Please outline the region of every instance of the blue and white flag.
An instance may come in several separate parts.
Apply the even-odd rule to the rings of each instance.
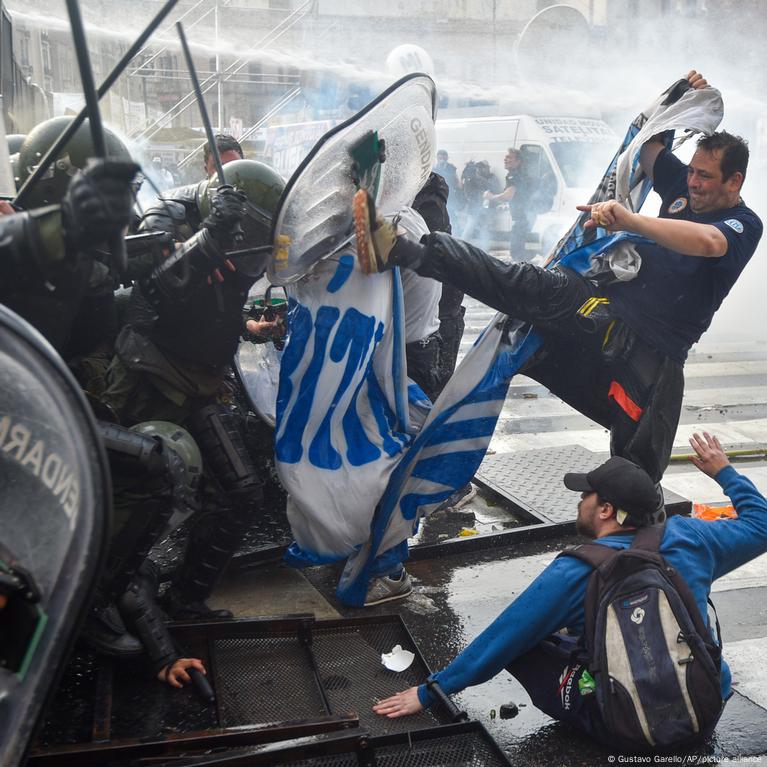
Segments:
[[[373,509],[410,441],[401,288],[398,275],[390,272],[370,278],[362,273],[352,252],[343,252],[339,258],[321,262],[310,276],[289,287],[289,337],[282,356],[277,404],[277,427],[275,437],[275,455],[280,478],[289,493],[288,515],[296,541],[287,555],[292,564],[316,564],[345,558],[354,553],[369,536]]]
[[[543,344],[533,327],[499,314],[490,322],[448,383],[417,434],[409,436],[401,304],[397,273],[363,276],[346,254],[337,263],[329,261],[294,287],[289,339],[283,359],[278,407],[277,457],[279,473],[291,498],[290,518],[297,542],[287,557],[295,562],[311,563],[343,558],[348,559],[336,595],[350,606],[363,606],[369,580],[406,558],[406,542],[416,529],[418,521],[474,476],[487,450],[512,377]],[[651,117],[653,134],[681,129],[713,130],[722,115],[690,121],[691,111],[699,117],[709,112],[710,92],[701,108],[701,90],[682,94],[685,108],[664,109],[663,96],[635,119],[590,202],[615,198],[619,160]],[[546,265],[563,264],[584,274],[594,269],[595,257],[636,236],[583,228],[589,214],[582,214],[557,247]],[[629,191],[623,201],[637,211],[652,187],[639,169],[628,167]]]

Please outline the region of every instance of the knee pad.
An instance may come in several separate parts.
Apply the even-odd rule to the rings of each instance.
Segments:
[[[189,424],[198,442],[207,466],[227,493],[254,502],[260,501],[263,492],[262,483],[255,465],[245,445],[242,428],[241,419],[224,405],[213,404],[194,412]]]

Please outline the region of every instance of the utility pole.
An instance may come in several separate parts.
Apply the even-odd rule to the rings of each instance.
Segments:
[[[217,117],[218,133],[223,132],[223,85],[220,61],[219,34],[219,9],[218,0],[216,0],[214,8],[215,50],[215,68],[217,83]]]

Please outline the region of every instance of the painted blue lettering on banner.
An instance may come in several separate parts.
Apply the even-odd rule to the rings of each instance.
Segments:
[[[281,360],[281,372],[278,389],[276,410],[278,424],[281,420],[285,409],[288,405],[293,391],[292,376],[304,355],[307,343],[312,331],[312,320],[310,311],[290,298],[289,303],[289,319],[291,331],[289,341],[283,352]]]
[[[288,416],[283,430],[275,446],[275,452],[278,460],[288,463],[297,463],[301,458],[303,453],[302,442],[304,433],[312,407],[319,377],[326,355],[326,351],[331,331],[340,314],[339,308],[324,306],[318,309],[314,332],[314,347],[312,359],[302,378],[297,398]]]
[[[336,363],[341,363],[346,356],[346,367],[330,405],[315,436],[312,440],[309,451],[309,458],[312,464],[320,468],[338,469],[342,466],[341,456],[332,444],[331,424],[336,408],[352,382],[355,372],[364,364],[364,360],[369,350],[375,326],[375,319],[364,315],[354,308],[349,308],[341,319],[330,348],[330,359]],[[349,451],[353,452],[355,446],[347,443]],[[357,461],[351,461],[355,465],[360,465]]]
[[[342,419],[344,433],[347,443],[347,459],[352,466],[360,466],[377,460],[381,454],[380,449],[370,441],[359,417],[357,410],[358,399],[360,392],[367,381],[363,380],[355,392],[352,403]]]
[[[330,358],[335,362],[341,362],[348,352],[347,370],[352,374],[363,365],[363,361],[369,349],[373,338],[376,325],[375,318],[363,314],[353,307],[346,310],[342,319],[330,350]]]
[[[382,441],[382,448],[390,458],[402,452],[403,445],[408,441],[407,436],[394,430],[396,419],[388,404],[387,400],[375,376],[371,373],[367,378],[368,387],[367,392],[371,410],[377,424]]]
[[[383,325],[379,322],[377,328],[375,318],[365,316],[351,308],[343,319],[351,322],[354,329],[354,344],[350,350],[347,371],[351,371],[353,359],[356,353],[358,357],[356,368],[366,365],[365,377],[358,384],[352,400],[342,420],[347,447],[347,459],[352,466],[360,466],[376,460],[382,452],[369,438],[360,419],[357,407],[360,392],[368,379],[373,378],[372,369],[372,351],[380,339]],[[331,355],[338,352],[333,348]]]
[[[354,257],[348,254],[341,256],[338,260],[338,267],[335,274],[328,284],[326,290],[330,293],[334,293],[341,289],[347,281],[352,273],[354,266]]]

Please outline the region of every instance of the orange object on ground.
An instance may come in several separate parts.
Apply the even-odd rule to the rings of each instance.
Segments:
[[[709,521],[713,521],[721,519],[734,519],[738,516],[732,504],[727,504],[719,505],[713,504],[693,503],[693,517]]]

